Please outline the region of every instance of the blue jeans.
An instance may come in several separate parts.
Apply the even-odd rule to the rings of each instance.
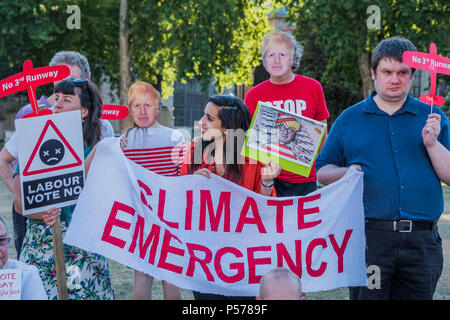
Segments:
[[[381,289],[362,287],[350,287],[350,300],[370,300],[374,299],[385,300],[432,300],[434,293],[443,268],[443,258],[442,243],[437,226],[431,230],[416,231],[405,233],[386,231],[370,230],[366,228],[366,266],[374,265],[378,266],[381,272],[380,279]]]

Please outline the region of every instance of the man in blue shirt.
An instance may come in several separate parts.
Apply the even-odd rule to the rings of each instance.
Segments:
[[[351,166],[364,172],[364,193],[363,198],[366,222],[366,262],[368,266],[375,265],[381,269],[381,289],[371,289],[364,287],[350,288],[350,299],[432,299],[443,265],[442,245],[436,225],[443,210],[443,198],[441,181],[450,185],[450,154],[449,121],[443,112],[434,106],[431,115],[429,106],[408,95],[415,72],[402,61],[403,51],[416,51],[415,47],[409,40],[394,37],[381,41],[372,54],[371,69],[375,90],[367,99],[345,110],[334,123],[324,147],[316,162],[318,181],[326,185],[340,179]]]

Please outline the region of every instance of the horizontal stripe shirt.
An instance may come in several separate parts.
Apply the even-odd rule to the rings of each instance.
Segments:
[[[127,146],[123,150],[126,157],[145,168],[159,174],[166,176],[178,176],[184,156],[186,148],[184,137],[179,131],[162,126],[154,128],[133,128],[129,130],[124,134],[128,140]]]

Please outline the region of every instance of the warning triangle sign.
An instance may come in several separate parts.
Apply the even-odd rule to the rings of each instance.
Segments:
[[[63,135],[52,121],[48,120],[46,123],[40,136],[22,173],[24,177],[27,176],[49,172],[62,170],[63,169],[75,167],[82,165],[82,161]]]

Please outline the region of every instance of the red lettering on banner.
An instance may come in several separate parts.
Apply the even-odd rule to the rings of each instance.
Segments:
[[[277,267],[283,267],[283,258],[290,270],[296,274],[300,279],[302,276],[302,269],[301,246],[301,240],[295,240],[295,251],[296,263],[294,263],[288,251],[283,243],[280,243],[276,244],[277,258]]]
[[[151,210],[153,211],[153,208],[147,203],[146,196],[147,195],[150,196],[152,195],[151,189],[144,183],[140,180],[137,180],[139,187],[145,191],[146,195],[145,194],[144,193],[141,189],[140,196],[141,202]]]
[[[334,234],[329,234],[330,241],[336,254],[338,258],[338,273],[342,273],[343,271],[343,256],[349,239],[353,231],[352,229],[348,229],[350,230],[346,230],[341,246],[339,247],[335,238]]]
[[[193,199],[193,191],[191,190],[187,190],[186,193],[186,202],[185,221],[185,230],[191,230],[192,226],[192,219]]]
[[[231,192],[221,192],[219,198],[219,202],[217,208],[217,212],[218,213],[214,214],[214,209],[212,201],[211,194],[210,190],[200,190],[200,215],[199,230],[205,231],[206,219],[206,208],[208,208],[210,223],[211,227],[211,231],[218,231],[220,221],[223,211],[224,213],[224,232],[230,232],[230,202]]]
[[[214,263],[214,267],[217,275],[220,279],[226,283],[235,283],[244,279],[245,275],[245,270],[243,262],[231,263],[229,268],[238,271],[234,276],[228,276],[223,272],[222,265],[221,261],[223,256],[228,253],[235,255],[238,259],[243,257],[243,253],[236,248],[232,247],[223,247],[217,251],[215,256]]]
[[[320,277],[325,271],[327,266],[327,262],[322,262],[319,268],[320,269],[314,270],[312,267],[312,254],[316,246],[322,246],[323,248],[327,248],[327,244],[325,239],[321,238],[318,238],[311,241],[308,246],[306,254],[306,267],[309,275],[313,277]]]
[[[189,252],[189,262],[186,274],[186,276],[193,277],[194,272],[195,268],[195,263],[198,262],[202,268],[206,276],[208,281],[214,282],[214,278],[209,269],[207,264],[211,262],[212,258],[212,254],[211,250],[204,246],[198,244],[190,243],[186,243],[187,248]],[[203,251],[205,255],[205,258],[200,258],[195,255],[194,251]]]
[[[262,277],[262,275],[256,275],[256,265],[269,264],[271,264],[271,259],[270,257],[262,258],[255,258],[253,254],[257,251],[271,251],[271,246],[258,246],[260,247],[255,247],[247,248],[248,263],[249,273],[249,284],[253,284],[260,283],[260,281]]]
[[[180,256],[184,256],[184,250],[180,248],[174,247],[169,244],[172,238],[176,239],[178,242],[182,243],[177,237],[167,230],[165,230],[161,249],[160,258],[157,267],[162,268],[175,273],[182,274],[183,268],[179,266],[166,262],[168,254],[169,253],[175,254]]]
[[[254,199],[250,197],[247,197],[242,210],[240,214],[239,220],[235,232],[242,232],[244,224],[256,224],[258,228],[259,233],[267,233],[263,224],[261,217],[260,217],[257,205]],[[252,209],[253,217],[254,218],[249,218],[248,219],[247,214],[250,208]]]
[[[144,231],[144,226],[145,222],[144,218],[138,215],[137,217],[137,221],[134,232],[132,242],[129,248],[129,252],[134,253],[136,247],[138,235],[139,237],[139,255],[141,259],[144,259],[148,248],[150,244],[152,244],[151,248],[148,262],[154,265],[157,248],[159,242],[160,232],[161,227],[155,224],[153,224],[150,232],[143,245]]]
[[[177,229],[178,229],[178,223],[174,222],[171,222],[164,219],[164,211],[166,194],[166,190],[160,189],[159,195],[158,210],[158,216],[162,222],[163,222],[170,227]]]
[[[283,225],[283,210],[284,206],[288,206],[293,205],[293,201],[294,200],[291,199],[287,200],[268,200],[267,203],[268,206],[275,206],[277,207],[276,212],[276,232],[278,233],[282,233],[284,232]]]
[[[305,215],[313,214],[318,213],[320,212],[319,207],[315,207],[306,209],[304,207],[305,202],[314,201],[320,199],[321,195],[322,194],[316,194],[316,195],[304,197],[298,199],[298,209],[297,207],[298,215],[298,229],[300,230],[313,227],[316,226],[322,222],[322,220],[320,220],[309,222],[305,222]]]
[[[123,249],[125,247],[126,241],[118,238],[111,235],[112,228],[115,226],[128,230],[131,228],[131,224],[122,220],[116,218],[119,211],[131,214],[133,217],[135,213],[135,209],[129,206],[119,202],[115,201],[113,204],[111,211],[105,226],[103,234],[101,240],[116,246]]]

